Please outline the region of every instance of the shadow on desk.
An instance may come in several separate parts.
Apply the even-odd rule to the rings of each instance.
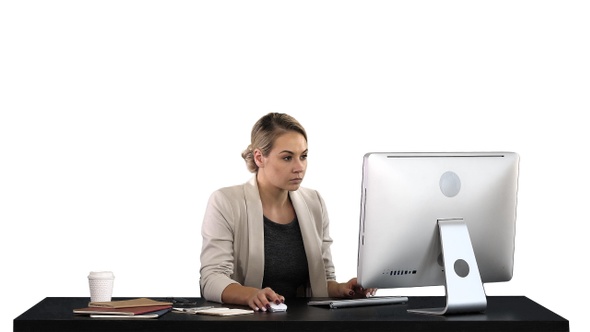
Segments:
[[[312,331],[316,332],[327,331],[345,332],[350,331],[453,331],[519,331],[550,332],[569,331],[569,321],[524,296],[489,296],[487,312],[479,314],[436,316],[412,314],[406,311],[413,308],[444,306],[445,297],[409,297],[407,304],[393,304],[363,307],[332,309],[326,307],[308,306],[305,298],[289,300],[287,311],[278,313],[259,312],[244,316],[222,317],[177,313],[171,312],[157,319],[136,319],[132,320],[110,319],[97,319],[73,314],[72,309],[87,306],[88,297],[47,297],[13,320],[13,332],[36,331],[156,331],[261,331]],[[198,305],[229,306],[208,302],[201,298],[192,298]],[[239,306],[230,307],[243,308]]]

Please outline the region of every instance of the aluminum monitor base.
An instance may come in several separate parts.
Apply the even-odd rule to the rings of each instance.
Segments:
[[[439,219],[438,223],[442,252],[445,278],[446,306],[442,308],[411,309],[407,312],[422,314],[439,315],[481,312],[485,311],[487,304],[486,296],[466,223],[460,218],[454,219]]]

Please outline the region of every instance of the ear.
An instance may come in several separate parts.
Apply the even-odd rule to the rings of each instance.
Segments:
[[[263,168],[264,166],[264,158],[260,149],[255,149],[253,152],[254,161],[259,168]]]

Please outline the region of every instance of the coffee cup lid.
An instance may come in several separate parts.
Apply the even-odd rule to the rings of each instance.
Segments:
[[[113,272],[109,271],[92,271],[88,276],[89,279],[113,279],[114,277],[114,276]]]

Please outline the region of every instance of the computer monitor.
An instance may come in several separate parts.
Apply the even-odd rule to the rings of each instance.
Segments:
[[[411,312],[442,315],[449,314],[485,311],[487,304],[483,283],[509,281],[513,274],[519,164],[519,155],[513,152],[401,153],[374,152],[365,154],[363,162],[362,186],[358,252],[358,281],[365,288],[396,288],[434,286],[445,286],[446,304],[444,308],[418,309]]]

